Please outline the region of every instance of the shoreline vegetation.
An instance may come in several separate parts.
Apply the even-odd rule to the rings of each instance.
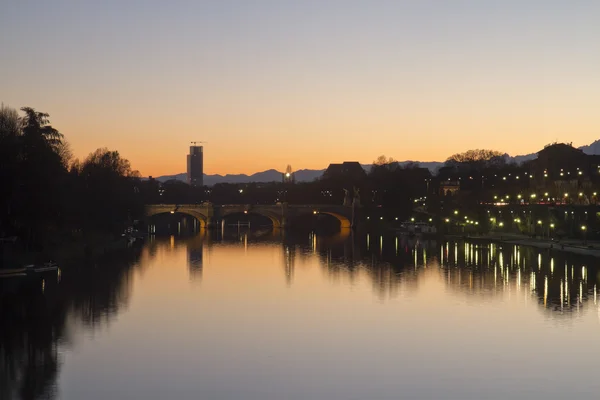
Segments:
[[[112,249],[127,248],[127,240],[121,233],[143,214],[144,204],[140,174],[131,168],[129,161],[121,157],[117,151],[100,148],[91,153],[82,161],[73,158],[69,144],[61,133],[50,124],[49,115],[24,106],[20,111],[1,105],[0,110],[0,184],[0,238],[6,239],[0,244],[0,268],[17,268],[26,264],[53,261],[62,263],[103,254]]]

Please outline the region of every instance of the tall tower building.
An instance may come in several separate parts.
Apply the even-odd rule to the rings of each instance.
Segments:
[[[187,177],[188,183],[192,186],[203,186],[203,146],[190,146],[190,151],[187,157]]]

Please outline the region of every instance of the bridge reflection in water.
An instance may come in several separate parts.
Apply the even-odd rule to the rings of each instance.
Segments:
[[[281,271],[281,284],[293,290],[304,275],[314,273],[307,269],[317,259],[319,271],[333,284],[368,281],[378,301],[388,302],[403,296],[410,296],[433,278],[441,285],[437,290],[454,293],[464,300],[479,306],[494,298],[518,297],[535,303],[538,310],[555,319],[568,320],[582,316],[587,309],[598,312],[597,296],[598,270],[594,259],[551,253],[521,246],[482,245],[466,242],[410,240],[404,237],[378,234],[357,235],[347,230],[331,236],[314,234],[296,235],[286,230],[269,230],[222,234],[204,231],[192,237],[151,237],[143,248],[126,255],[118,255],[97,265],[83,265],[65,270],[60,280],[33,281],[19,290],[3,287],[0,293],[0,398],[51,398],[59,395],[57,387],[63,361],[60,356],[66,349],[77,348],[79,339],[95,332],[106,332],[107,328],[119,321],[117,317],[130,304],[135,276],[142,277],[156,260],[167,259],[170,253],[187,253],[188,276],[192,284],[200,284],[199,291],[204,290],[203,274],[220,262],[218,258],[235,251],[249,256],[262,252],[278,254]],[[239,262],[229,267],[261,279],[261,270],[248,270],[242,257]]]

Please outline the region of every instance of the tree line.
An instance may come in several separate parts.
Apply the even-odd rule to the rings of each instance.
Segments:
[[[16,236],[30,247],[41,247],[52,237],[85,233],[92,230],[114,233],[121,231],[128,222],[140,215],[143,209],[143,203],[139,194],[140,176],[118,152],[103,148],[93,152],[83,160],[73,159],[69,144],[61,133],[50,124],[49,115],[29,107],[20,108],[21,114],[15,109],[1,105],[0,110],[0,189],[0,237]]]

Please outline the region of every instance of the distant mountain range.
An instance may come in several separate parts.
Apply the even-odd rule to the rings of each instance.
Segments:
[[[269,182],[281,181],[282,172],[272,169],[250,175],[242,174],[210,175],[204,174],[204,185],[211,186],[218,183],[232,183]],[[311,170],[313,169],[302,169],[294,172],[296,181],[301,182],[309,182],[319,178],[323,175],[325,169]],[[600,139],[588,145],[579,147],[584,153],[591,155],[600,155]],[[443,162],[432,162],[402,161],[400,165],[416,162],[422,167],[434,172],[445,163]],[[505,155],[508,161],[519,163],[535,159],[538,153],[531,153],[533,154],[515,156]],[[169,180],[175,180],[185,182],[187,181],[187,172],[174,175],[167,175],[155,178],[160,182],[165,182]],[[368,172],[372,165],[370,164],[365,164],[361,166]]]

